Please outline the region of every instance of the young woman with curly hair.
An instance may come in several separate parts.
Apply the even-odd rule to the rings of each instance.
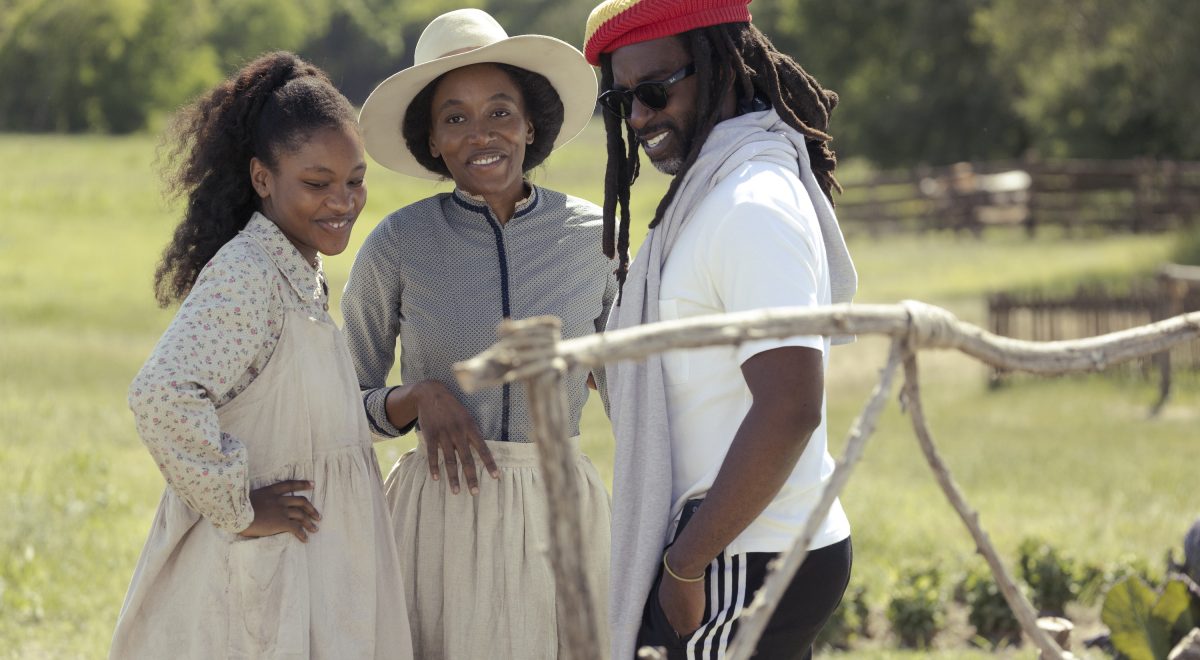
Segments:
[[[289,52],[276,52],[254,60],[179,114],[170,133],[172,189],[186,200],[183,216],[156,272],[157,297],[164,306],[179,300],[180,309],[132,384],[129,399],[139,433],[166,480],[166,487],[116,627],[110,656],[117,658],[326,657],[366,659],[412,657],[396,542],[386,514],[379,472],[348,351],[328,312],[328,296],[320,256],[342,253],[365,200],[365,156],[353,109],[322,72]]]

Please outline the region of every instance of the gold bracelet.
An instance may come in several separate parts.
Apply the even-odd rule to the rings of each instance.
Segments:
[[[675,580],[686,583],[694,583],[703,581],[706,576],[702,573],[699,577],[693,578],[685,578],[675,573],[668,564],[667,557],[670,548],[664,551],[663,560],[663,565],[667,574]]]

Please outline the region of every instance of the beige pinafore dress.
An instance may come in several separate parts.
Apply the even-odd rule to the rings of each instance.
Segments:
[[[189,658],[352,659],[413,658],[412,646],[398,552],[383,498],[380,476],[351,360],[340,331],[326,313],[315,319],[308,310],[288,308],[279,343],[264,370],[240,395],[218,409],[221,428],[241,440],[248,450],[251,489],[290,479],[313,480],[315,489],[306,493],[320,513],[319,530],[304,544],[289,533],[249,540],[220,530],[191,510],[169,487],[164,493],[114,633],[111,658]]]
[[[394,527],[405,541],[400,548],[415,654],[423,660],[551,660],[567,656],[566,636],[559,633],[559,613],[549,556],[549,507],[536,446],[529,442],[486,442],[501,475],[497,481],[480,469],[479,494],[471,497],[464,486],[457,495],[450,492],[445,478],[435,481],[429,474],[427,447],[422,439],[417,448],[399,458],[384,486]],[[607,492],[593,464],[579,449],[579,437],[569,440],[579,489],[583,545],[571,550],[581,555],[600,624],[600,648],[607,656],[607,592],[609,560],[610,505]],[[446,469],[443,458],[437,457],[443,476]]]

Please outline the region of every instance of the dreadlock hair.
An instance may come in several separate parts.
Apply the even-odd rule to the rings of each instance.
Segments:
[[[649,228],[656,227],[673,200],[684,176],[696,160],[708,136],[719,121],[725,92],[732,88],[737,101],[747,101],[757,96],[768,100],[784,122],[805,136],[811,167],[822,190],[832,203],[832,192],[842,190],[834,176],[837,160],[828,143],[832,138],[827,132],[831,113],[838,101],[838,94],[824,88],[791,57],[777,50],[767,37],[750,23],[726,23],[677,34],[691,53],[696,71],[697,89],[696,119],[688,136],[690,148],[657,208]],[[623,286],[629,263],[630,188],[637,177],[640,165],[636,135],[623,120],[604,112],[607,137],[608,160],[605,180],[603,250],[607,258],[619,258],[617,273],[618,283]],[[612,89],[614,84],[610,53],[601,57],[601,90]]]
[[[280,51],[260,56],[178,113],[174,118],[163,139],[167,194],[187,198],[184,214],[155,271],[155,299],[164,307],[187,296],[204,265],[246,225],[253,213],[262,207],[250,180],[250,161],[256,157],[270,168],[276,167],[278,157],[298,148],[317,131],[326,128],[358,127],[353,108],[322,71],[290,52]]]

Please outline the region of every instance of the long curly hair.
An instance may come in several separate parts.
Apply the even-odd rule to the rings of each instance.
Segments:
[[[357,127],[354,110],[323,71],[289,52],[281,51],[262,55],[175,115],[163,139],[164,174],[168,195],[187,201],[183,215],[155,271],[155,295],[163,308],[186,297],[206,263],[245,226],[254,212],[262,208],[250,178],[250,161],[256,157],[271,169],[275,167],[279,156],[297,149],[316,131],[327,128]]]
[[[542,163],[548,157],[559,134],[564,120],[564,107],[558,94],[546,77],[523,68],[501,63],[492,63],[507,74],[522,95],[524,111],[534,128],[534,142],[526,146],[521,172],[528,172]],[[452,175],[442,159],[433,157],[428,146],[432,127],[432,100],[438,85],[447,74],[443,74],[429,83],[414,96],[407,109],[402,125],[402,132],[406,145],[417,161],[428,170],[449,179]]]
[[[824,88],[791,57],[777,50],[767,37],[750,23],[727,23],[693,30],[678,35],[693,57],[698,85],[698,100],[689,151],[661,201],[649,226],[657,226],[673,199],[684,176],[696,160],[709,134],[719,120],[723,96],[731,86],[739,102],[760,97],[769,102],[784,122],[805,136],[812,169],[823,192],[832,201],[832,192],[842,190],[834,176],[837,160],[828,143],[833,139],[828,132],[830,116],[838,101],[837,93]],[[608,154],[603,211],[603,252],[610,258],[619,257],[618,280],[623,286],[629,263],[630,188],[638,176],[640,165],[636,135],[622,120],[606,112],[604,116]],[[610,53],[601,56],[601,90],[613,89],[614,81]]]

